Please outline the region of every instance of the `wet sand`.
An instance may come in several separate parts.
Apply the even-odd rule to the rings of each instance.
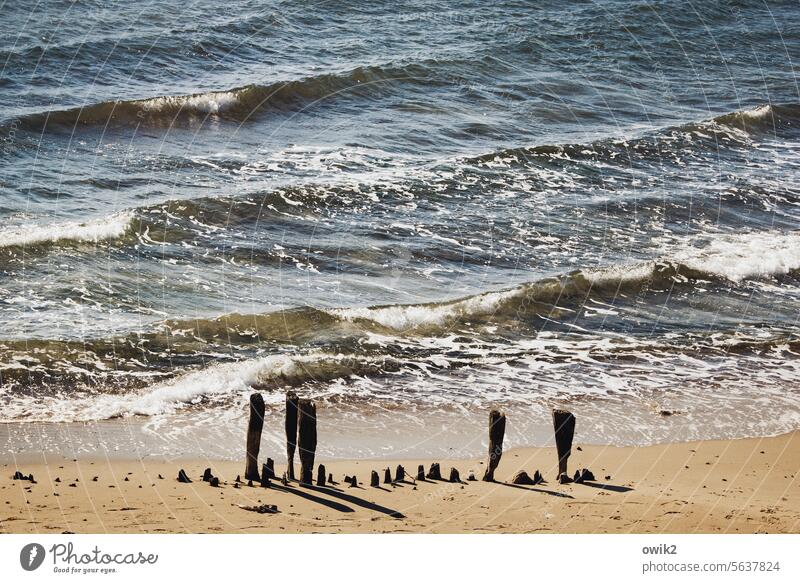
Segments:
[[[569,470],[586,467],[594,471],[596,483],[562,485],[555,482],[556,455],[554,448],[519,448],[504,452],[494,483],[465,481],[472,470],[480,480],[485,462],[481,460],[361,460],[339,461],[321,460],[339,484],[327,488],[274,485],[270,488],[234,486],[235,476],[244,474],[244,463],[190,459],[177,460],[73,459],[20,459],[6,453],[0,468],[0,533],[45,533],[272,532],[277,533],[356,532],[646,533],[800,533],[800,431],[777,437],[680,443],[642,447],[614,447],[574,444]],[[410,482],[421,462],[427,469],[432,461],[439,461],[445,479],[455,466],[465,483],[453,484],[443,481]],[[369,486],[370,473],[390,466],[393,474],[399,462],[410,475],[405,484]],[[547,482],[533,487],[507,484],[518,469],[542,472]],[[207,466],[222,483],[218,489],[200,479]],[[277,505],[277,512],[260,514],[242,507]],[[34,475],[36,483],[11,478],[16,471]],[[175,478],[182,467],[194,482],[184,485]],[[343,476],[356,474],[360,487],[352,488],[344,483]],[[279,475],[285,470],[280,456],[275,467]]]

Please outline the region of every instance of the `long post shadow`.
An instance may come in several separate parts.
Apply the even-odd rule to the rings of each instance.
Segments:
[[[628,492],[634,489],[630,487],[611,485],[612,484],[593,482],[583,482],[577,484],[580,485],[587,486],[592,488],[599,489],[607,490],[620,493]]]
[[[541,488],[527,487],[521,485],[505,483],[506,482],[492,482],[496,484],[514,488],[521,489],[527,491],[541,493],[557,497],[564,498],[574,499],[574,497],[568,494],[560,492],[545,489]]]
[[[300,497],[320,504],[341,512],[354,512],[354,509],[344,504],[334,501],[319,497],[309,493],[303,489],[297,488],[289,488],[276,484],[272,484],[269,488],[279,491],[296,495]]]
[[[346,494],[340,490],[324,487],[310,485],[306,485],[305,488],[331,496],[362,507],[371,510],[385,514],[394,518],[401,519],[406,517],[398,511],[377,504],[352,495]]]

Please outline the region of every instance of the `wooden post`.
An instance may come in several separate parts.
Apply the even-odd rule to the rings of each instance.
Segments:
[[[418,467],[417,478],[415,478],[419,481],[424,481],[425,479],[425,470],[423,465],[419,465]]]
[[[396,469],[395,480],[397,482],[401,482],[405,480],[405,471],[403,466],[402,465],[398,465]]]
[[[316,486],[326,486],[326,470],[324,465],[320,464],[318,467]]]
[[[558,481],[562,483],[570,481],[567,471],[567,462],[570,455],[574,435],[575,423],[575,418],[573,414],[564,410],[553,410],[553,419],[556,445],[558,457]]]
[[[261,483],[261,487],[270,487],[270,481],[271,477],[270,475],[270,471],[267,464],[262,464]]]
[[[275,479],[276,475],[275,476],[274,465],[274,461],[273,459],[268,457],[267,459],[266,466],[267,477],[270,479]]]
[[[370,487],[379,487],[380,484],[379,475],[376,470],[372,470],[371,475]]]
[[[265,407],[263,399],[260,393],[253,393],[250,398],[250,414],[247,435],[247,457],[245,475],[245,479],[252,480],[260,480],[258,462],[258,458],[265,411]]]
[[[287,465],[288,479],[295,479],[294,466],[294,456],[296,447],[298,430],[298,404],[299,400],[295,392],[289,391],[286,395],[285,429],[287,445]]]
[[[298,441],[301,466],[300,479],[301,484],[311,484],[317,440],[317,425],[316,408],[314,402],[307,399],[299,400],[298,407],[298,420],[299,434]]]
[[[461,483],[460,475],[457,469],[453,467],[450,472],[449,481],[452,483]]]
[[[392,481],[390,468],[386,468],[384,474],[384,483],[389,485]]]
[[[506,416],[497,410],[491,410],[489,418],[489,454],[486,471],[483,477],[483,481],[494,482],[494,473],[499,464],[502,454],[503,442],[506,424]]]
[[[442,480],[441,472],[439,463],[432,463],[429,471],[426,478],[433,480]]]

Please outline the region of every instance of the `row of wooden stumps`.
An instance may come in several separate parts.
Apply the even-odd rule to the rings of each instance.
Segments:
[[[286,394],[285,427],[287,450],[287,471],[282,478],[284,485],[289,480],[295,480],[294,463],[295,452],[299,449],[300,467],[300,484],[312,485],[317,438],[317,416],[315,403],[308,399],[301,399],[292,391]],[[273,459],[269,457],[259,472],[258,458],[265,411],[265,405],[261,394],[255,392],[250,398],[250,412],[247,436],[247,455],[245,479],[249,481],[260,481],[262,485],[268,486],[270,481],[276,478]],[[553,421],[558,462],[557,482],[561,483],[578,482],[593,480],[594,476],[586,469],[578,471],[572,479],[568,473],[568,458],[570,457],[575,427],[575,417],[571,412],[563,410],[553,410]],[[495,482],[495,473],[502,457],[506,423],[506,415],[497,410],[491,410],[489,417],[489,453],[483,481]],[[522,470],[511,479],[513,484],[537,484],[543,482],[542,474],[537,470],[532,477]],[[417,480],[443,480],[438,462],[434,463],[426,474],[423,466],[418,467]],[[317,469],[316,484],[323,487],[327,482],[335,485],[332,474],[326,477],[325,466],[320,464]],[[380,475],[373,470],[370,477],[370,485],[377,488],[380,484]],[[405,469],[398,465],[394,482],[402,482],[405,478]],[[459,473],[452,467],[448,481],[457,483],[461,481]],[[384,483],[393,483],[390,469],[384,470]],[[356,477],[347,476],[344,480],[354,488],[358,483]]]

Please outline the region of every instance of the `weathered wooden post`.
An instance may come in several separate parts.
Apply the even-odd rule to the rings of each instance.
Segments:
[[[397,482],[401,482],[405,480],[405,470],[403,466],[402,465],[398,465],[396,469],[395,480]]]
[[[373,487],[379,487],[380,483],[378,471],[372,470],[371,475],[370,486]]]
[[[301,484],[311,484],[317,440],[317,424],[316,407],[313,401],[306,399],[301,399],[298,404],[298,418],[299,436],[298,440],[300,461],[301,465],[300,480]]]
[[[326,486],[326,469],[324,465],[320,464],[318,467],[316,486]]]
[[[247,436],[247,458],[245,475],[245,479],[252,480],[260,480],[258,462],[258,458],[265,411],[265,406],[263,398],[260,393],[253,393],[250,398],[250,413]]]
[[[570,455],[574,435],[575,423],[575,418],[573,414],[565,410],[553,410],[553,419],[556,445],[558,457],[558,481],[561,483],[566,483],[572,481],[567,472],[567,462]]]
[[[425,479],[425,470],[423,465],[419,465],[418,467],[417,478],[415,478],[419,481],[424,481]]]
[[[275,479],[274,463],[273,459],[268,457],[267,459],[266,466],[267,477],[270,479]]]
[[[494,473],[499,464],[502,454],[503,442],[506,424],[506,416],[497,410],[491,410],[489,418],[489,456],[485,473],[483,477],[483,481],[494,482]]]
[[[450,472],[449,481],[449,482],[454,483],[461,483],[460,475],[457,469],[453,467]]]
[[[439,463],[433,462],[427,475],[427,478],[433,480],[442,480],[441,472]]]
[[[294,392],[288,391],[286,395],[285,429],[287,445],[287,467],[288,479],[295,479],[294,466],[294,456],[296,447],[298,430],[298,404],[299,400],[297,396]]]

